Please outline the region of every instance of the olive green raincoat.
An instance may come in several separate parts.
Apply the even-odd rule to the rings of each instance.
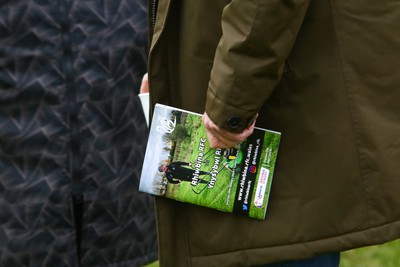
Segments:
[[[283,132],[266,219],[260,221],[162,198],[157,199],[157,215],[161,266],[249,266],[310,257],[319,254],[385,242],[400,237],[400,71],[397,66],[400,55],[400,5],[398,0],[373,1],[369,0],[232,0],[190,0],[186,1],[164,0],[155,5],[154,26],[149,61],[151,100],[202,113],[205,109],[214,122],[227,129],[231,128],[230,117],[240,118],[240,130],[247,126],[258,111],[257,126]]]

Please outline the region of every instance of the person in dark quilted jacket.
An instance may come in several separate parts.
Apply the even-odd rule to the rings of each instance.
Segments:
[[[138,192],[138,183],[148,130],[137,95],[141,78],[146,71],[148,38],[147,11],[147,1],[141,0],[2,0],[0,4],[0,266],[25,267],[107,267],[141,266],[157,259],[157,246],[153,202],[149,195]]]

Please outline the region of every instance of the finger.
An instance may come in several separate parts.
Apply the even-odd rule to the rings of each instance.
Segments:
[[[211,146],[214,147],[226,148],[235,146],[237,144],[242,142],[249,136],[254,132],[255,121],[247,128],[241,133],[233,133],[223,129],[214,124],[208,116],[206,111],[203,116],[203,123],[206,129],[209,140]]]
[[[210,130],[212,131],[206,131],[208,140],[211,148],[229,148],[234,146],[238,143],[236,140],[232,141],[228,139],[224,138],[224,136],[222,135],[214,134],[214,131]]]
[[[241,139],[239,139],[229,132],[219,128],[216,124],[213,123],[206,113],[204,113],[203,118],[203,123],[206,130],[206,131],[210,146],[213,148],[217,147],[222,148],[227,148],[231,147],[235,145],[241,141]]]
[[[141,83],[140,89],[140,93],[148,93],[149,91],[148,77],[148,73],[145,73],[143,77]]]
[[[209,132],[207,132],[207,136],[209,143],[210,147],[213,148],[229,148],[235,146],[235,143],[231,142],[227,142],[224,140],[222,140],[217,137],[211,133]]]
[[[253,132],[253,128],[250,128],[246,129],[241,133],[232,133],[226,130],[218,128],[211,128],[210,131],[213,135],[223,143],[226,144],[231,144],[235,145],[242,142]]]
[[[251,125],[243,130],[243,132],[239,133],[232,133],[227,131],[221,132],[217,135],[219,136],[223,136],[223,138],[232,142],[234,142],[237,144],[242,142],[246,139],[252,134],[253,134],[255,126],[255,120]]]

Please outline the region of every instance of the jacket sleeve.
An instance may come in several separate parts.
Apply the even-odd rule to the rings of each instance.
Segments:
[[[284,63],[292,48],[309,5],[310,0],[234,0],[224,8],[222,16],[222,35],[216,51],[207,94],[206,111],[214,123],[221,127],[234,132],[240,132],[250,124],[258,110],[271,94],[279,81],[283,71]]]

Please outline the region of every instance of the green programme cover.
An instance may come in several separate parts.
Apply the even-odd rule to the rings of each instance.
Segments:
[[[241,214],[258,219],[265,219],[271,185],[281,134],[277,132],[259,128],[255,128],[254,133],[242,143],[230,149],[211,149],[208,143],[205,130],[202,121],[202,115],[160,104],[156,104],[153,116],[139,187],[140,191],[181,201],[216,209],[221,211]]]

